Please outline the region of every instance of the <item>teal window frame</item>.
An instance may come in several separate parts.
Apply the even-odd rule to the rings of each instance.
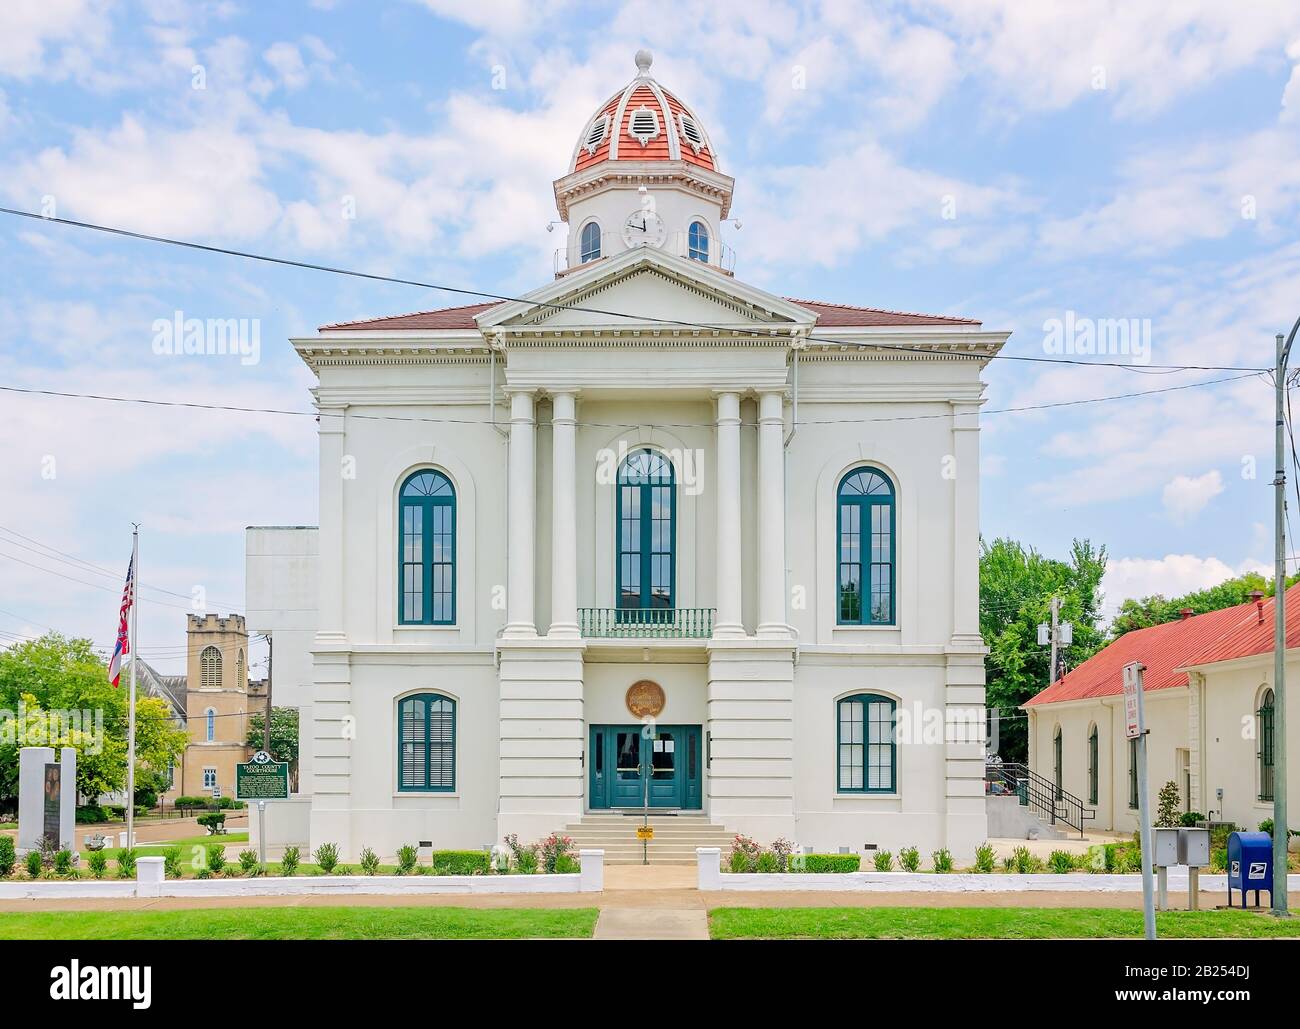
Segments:
[[[449,476],[436,468],[422,468],[404,478],[398,493],[397,542],[397,603],[398,625],[454,625],[456,621],[456,489]],[[418,617],[410,612],[418,601]]]
[[[1128,771],[1129,783],[1129,808],[1136,811],[1139,807],[1138,766],[1138,738],[1129,738],[1128,743],[1129,765]]]
[[[579,253],[580,263],[584,264],[590,261],[598,259],[602,256],[602,236],[599,222],[591,221],[584,225],[580,233],[580,249]]]
[[[456,790],[457,703],[453,698],[437,693],[421,693],[400,698],[397,705],[397,783],[399,792],[426,793],[448,793]]]
[[[862,693],[840,698],[836,703],[836,784],[838,793],[895,794],[898,788],[896,726],[897,705],[894,699],[880,694]],[[881,759],[883,751],[888,755],[888,782],[883,784],[879,779],[872,786],[873,774],[887,767]],[[888,712],[887,718],[880,718],[878,709],[873,711],[873,705],[886,705]],[[855,782],[854,769],[859,773]],[[880,731],[887,724],[887,732]]]
[[[616,480],[615,531],[616,553],[616,607],[621,611],[672,610],[676,600],[676,563],[677,487],[674,468],[667,456],[653,448],[642,447],[626,455],[620,464]],[[657,517],[667,496],[667,518]],[[666,593],[657,592],[666,580]]]
[[[839,480],[836,497],[837,625],[896,625],[896,549],[897,545],[895,489],[892,479],[881,469],[868,465],[852,468]],[[878,570],[884,574],[887,611],[881,612],[877,605],[875,584]],[[845,590],[855,568],[858,586],[856,596]],[[882,536],[887,538],[886,554],[877,553],[877,539]],[[869,553],[864,554],[863,526],[867,528]],[[875,476],[860,483],[853,480],[862,475]],[[864,602],[864,589],[870,589],[870,602]],[[845,492],[853,482],[854,492]]]
[[[707,225],[698,219],[691,223],[688,232],[688,255],[690,259],[707,263],[709,259],[710,235]]]
[[[1275,692],[1270,688],[1263,692],[1257,715],[1259,719],[1259,749],[1258,753],[1259,783],[1258,801],[1270,801],[1274,800],[1275,780],[1275,735]]]
[[[1090,730],[1088,738],[1088,803],[1095,805],[1098,803],[1099,789],[1099,732],[1097,726],[1093,725]]]

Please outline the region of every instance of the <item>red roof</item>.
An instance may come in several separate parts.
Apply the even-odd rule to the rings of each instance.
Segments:
[[[1119,695],[1123,693],[1122,668],[1133,660],[1144,663],[1143,685],[1145,692],[1188,685],[1185,667],[1248,656],[1272,650],[1272,599],[1263,602],[1263,621],[1256,603],[1251,602],[1127,633],[1026,702],[1025,707]],[[1287,589],[1288,649],[1300,638],[1300,584]]]
[[[892,311],[881,309],[785,298],[817,314],[817,327],[923,326],[978,326],[980,322],[972,319]],[[473,317],[495,306],[499,302],[488,302],[385,317],[328,324],[320,327],[320,331],[390,329],[472,329],[477,327]]]

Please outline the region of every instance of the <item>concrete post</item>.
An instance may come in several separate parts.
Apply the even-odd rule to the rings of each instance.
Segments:
[[[721,848],[700,847],[696,849],[697,857],[697,863],[698,889],[702,891],[717,891],[721,889],[721,882],[720,878]]]
[[[160,857],[141,857],[137,859],[137,898],[158,898],[161,894],[161,886],[165,879],[164,858]]]
[[[76,851],[75,831],[77,751],[72,747],[63,747],[60,757],[61,772],[60,841],[60,848]]]
[[[17,848],[22,851],[39,850],[43,834],[44,804],[44,768],[47,763],[54,763],[55,751],[49,747],[21,747],[19,754],[19,824]]]
[[[605,853],[603,849],[584,849],[579,851],[580,869],[580,892],[602,892],[604,883],[604,859]]]

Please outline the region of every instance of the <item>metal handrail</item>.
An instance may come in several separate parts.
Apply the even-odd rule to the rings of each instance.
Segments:
[[[578,608],[580,634],[587,638],[711,638],[715,609],[711,608]]]
[[[987,765],[985,778],[988,783],[999,782],[1020,798],[1021,805],[1031,806],[1052,825],[1062,822],[1084,835],[1084,821],[1096,818],[1095,810],[1086,808],[1083,801],[1023,764],[1004,761],[1001,765]]]

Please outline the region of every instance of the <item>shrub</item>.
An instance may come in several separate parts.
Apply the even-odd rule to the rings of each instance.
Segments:
[[[914,873],[918,871],[920,864],[920,853],[917,847],[908,847],[900,850],[899,855],[899,861],[902,868],[906,871]]]
[[[128,879],[136,877],[136,866],[137,852],[135,848],[125,848],[119,852],[117,861],[118,869],[118,879]]]
[[[1271,837],[1273,834],[1274,821],[1271,817],[1260,822],[1258,826],[1258,831],[1266,833]],[[1300,836],[1300,830],[1292,829],[1288,831],[1288,836]]]
[[[778,864],[777,872],[788,872],[790,865],[790,859],[793,852],[793,844],[788,840],[782,837],[776,839],[771,846],[771,852],[776,859]]]
[[[211,844],[206,847],[206,869],[215,875],[220,874],[226,866],[225,849],[222,844]]]
[[[995,866],[995,855],[994,848],[986,841],[977,849],[975,859],[975,872],[985,874],[991,874]]]
[[[580,872],[580,861],[571,855],[566,854],[559,857],[556,866],[556,872],[560,874],[575,874]]]
[[[408,875],[416,872],[418,860],[418,851],[414,846],[404,845],[397,850],[397,865],[396,872],[400,875]]]
[[[1053,873],[1060,874],[1065,874],[1071,872],[1074,866],[1074,858],[1070,853],[1063,850],[1053,850],[1049,856],[1047,863],[1049,868]]]
[[[761,873],[768,874],[780,872],[780,866],[779,861],[775,854],[769,851],[764,851],[759,856],[756,862],[755,869],[756,873]]]
[[[53,863],[54,871],[61,876],[68,876],[72,871],[74,866],[72,852],[67,849],[61,849],[56,853]]]
[[[537,871],[538,863],[538,844],[520,844],[517,834],[512,833],[504,837],[504,841],[510,852],[515,870],[521,874],[532,874]]]
[[[88,856],[88,865],[91,875],[96,879],[103,879],[107,871],[108,861],[107,854],[102,850],[92,851]]]
[[[6,835],[0,835],[0,878],[8,877],[12,873],[16,863],[16,855],[14,839]]]
[[[280,871],[283,876],[291,876],[295,875],[300,861],[300,849],[296,846],[285,847],[282,855],[280,865]]]
[[[338,845],[333,843],[324,843],[319,846],[315,852],[315,862],[324,874],[331,874],[339,863],[339,852]]]
[[[1171,780],[1166,782],[1160,790],[1157,800],[1157,811],[1155,825],[1162,828],[1175,827],[1179,824],[1181,800],[1178,786],[1176,782]]]
[[[1123,849],[1122,856],[1122,871],[1130,873],[1141,872],[1142,868],[1142,856],[1140,848],[1134,847]]]
[[[1211,871],[1215,873],[1223,873],[1227,871],[1228,867],[1228,859],[1226,847],[1215,847],[1211,853]]]
[[[1021,874],[1030,874],[1038,872],[1043,867],[1042,861],[1034,856],[1027,847],[1022,845],[1015,848],[1009,861],[1011,871]]]
[[[800,861],[804,872],[812,874],[843,873],[855,872],[860,869],[861,860],[859,854],[807,854],[801,856]]]
[[[1180,817],[1179,821],[1181,826],[1186,827],[1195,827],[1197,823],[1206,820],[1205,816],[1201,813],[1197,812],[1185,812]]]
[[[874,869],[879,872],[887,872],[892,870],[894,865],[893,853],[885,849],[876,852],[873,858]]]
[[[177,846],[165,848],[164,855],[164,873],[166,878],[178,879],[183,877],[183,868],[181,862],[181,848]]]
[[[29,850],[25,858],[25,865],[28,876],[33,879],[39,878],[43,868],[42,856],[38,850]]]
[[[239,852],[238,858],[242,874],[249,877],[255,877],[259,874],[259,859],[258,852],[250,848]]]
[[[77,806],[75,813],[75,823],[80,824],[95,824],[110,821],[111,813],[107,807],[100,805]]]
[[[435,875],[463,875],[488,874],[491,858],[489,853],[482,851],[456,850],[438,850],[431,854],[431,868]],[[533,854],[533,869],[535,870],[536,855]]]
[[[953,869],[953,859],[951,854],[946,848],[942,848],[932,853],[933,870],[937,873],[950,873]]]
[[[573,847],[573,839],[568,836],[552,833],[540,844],[540,854],[542,869],[546,874],[555,874],[558,860],[561,856],[570,855]]]
[[[359,861],[360,867],[363,873],[368,876],[373,876],[377,874],[380,866],[380,861],[378,857],[372,849],[368,847],[364,847],[361,852]]]
[[[197,824],[207,829],[209,835],[216,835],[224,829],[226,815],[222,812],[212,812],[200,816],[196,819]]]
[[[730,862],[732,872],[751,872],[756,869],[759,856],[762,852],[761,846],[751,838],[738,834],[733,838]],[[737,859],[739,854],[743,860]]]

